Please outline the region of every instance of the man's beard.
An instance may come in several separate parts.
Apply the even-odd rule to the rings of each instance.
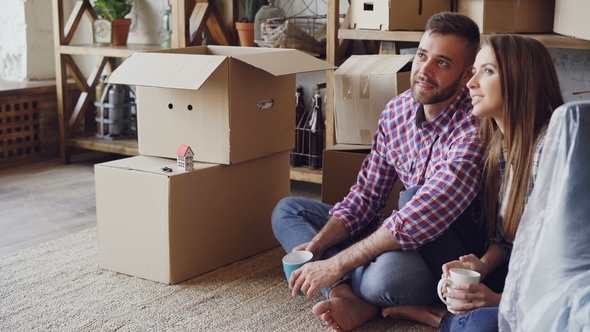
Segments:
[[[441,90],[438,90],[438,85],[425,77],[421,75],[417,74],[411,81],[412,96],[416,102],[424,105],[435,104],[445,101],[452,97],[458,90],[461,83],[461,77],[459,77],[449,86]],[[430,94],[426,93],[421,93],[417,90],[416,85],[417,79],[433,86],[434,90]]]

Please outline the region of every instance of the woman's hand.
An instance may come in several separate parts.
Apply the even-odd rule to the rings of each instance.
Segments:
[[[487,273],[487,268],[486,264],[474,255],[472,254],[462,256],[457,260],[446,263],[442,266],[443,272],[443,277],[449,277],[449,270],[452,268],[463,268],[476,271],[480,273],[482,280]]]
[[[466,303],[450,305],[446,308],[453,314],[462,314],[478,308],[487,307],[498,307],[501,299],[502,295],[491,291],[486,285],[479,283],[481,284],[459,284],[454,286],[454,292],[447,292],[445,295],[447,299],[455,299],[471,301]]]

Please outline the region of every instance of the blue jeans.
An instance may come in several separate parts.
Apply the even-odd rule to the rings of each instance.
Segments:
[[[438,278],[434,278],[428,267],[417,251],[391,251],[383,254],[366,264],[346,273],[340,282],[344,281],[349,282],[354,293],[363,300],[377,306],[384,307],[407,304],[414,305],[427,305],[439,301],[436,291]],[[272,227],[275,235],[287,253],[291,251],[295,246],[308,242],[322,229],[329,219],[330,205],[303,198],[288,197],[281,200],[275,208],[272,215]],[[376,219],[358,235],[326,250],[322,256],[322,260],[331,257],[356,242],[371,234],[379,226]],[[321,289],[322,294],[327,297],[333,285]]]
[[[498,325],[498,307],[487,307],[483,308],[479,308],[465,314],[459,315],[454,315],[450,313],[446,314],[441,321],[438,331],[441,332],[497,332],[499,328]]]

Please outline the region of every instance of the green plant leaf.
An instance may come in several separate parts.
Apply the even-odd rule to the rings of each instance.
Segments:
[[[263,5],[267,5],[269,1],[265,0],[241,0],[242,7],[244,11],[244,17],[241,21],[250,22],[254,22],[255,16],[258,11]]]
[[[112,21],[112,20],[124,18],[128,14],[129,14],[132,8],[134,0],[95,0],[93,8],[97,15]]]

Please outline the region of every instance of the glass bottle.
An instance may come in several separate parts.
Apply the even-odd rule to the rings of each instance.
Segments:
[[[291,166],[300,166],[304,164],[304,159],[306,159],[304,155],[304,141],[305,133],[304,129],[306,117],[306,108],[304,103],[303,90],[303,86],[297,86],[296,91],[296,101],[295,105],[296,109],[295,134],[295,147],[291,153]]]
[[[322,112],[322,99],[319,90],[316,90],[313,97],[314,105],[313,110],[310,117],[309,124],[310,131],[309,135],[310,139],[310,154],[309,165],[311,169],[322,169],[322,163],[323,151],[325,147],[325,124]]]
[[[159,38],[161,47],[164,48],[170,48],[171,46],[172,25],[171,18],[171,6],[167,3],[162,13],[163,14],[162,19],[162,25]]]

